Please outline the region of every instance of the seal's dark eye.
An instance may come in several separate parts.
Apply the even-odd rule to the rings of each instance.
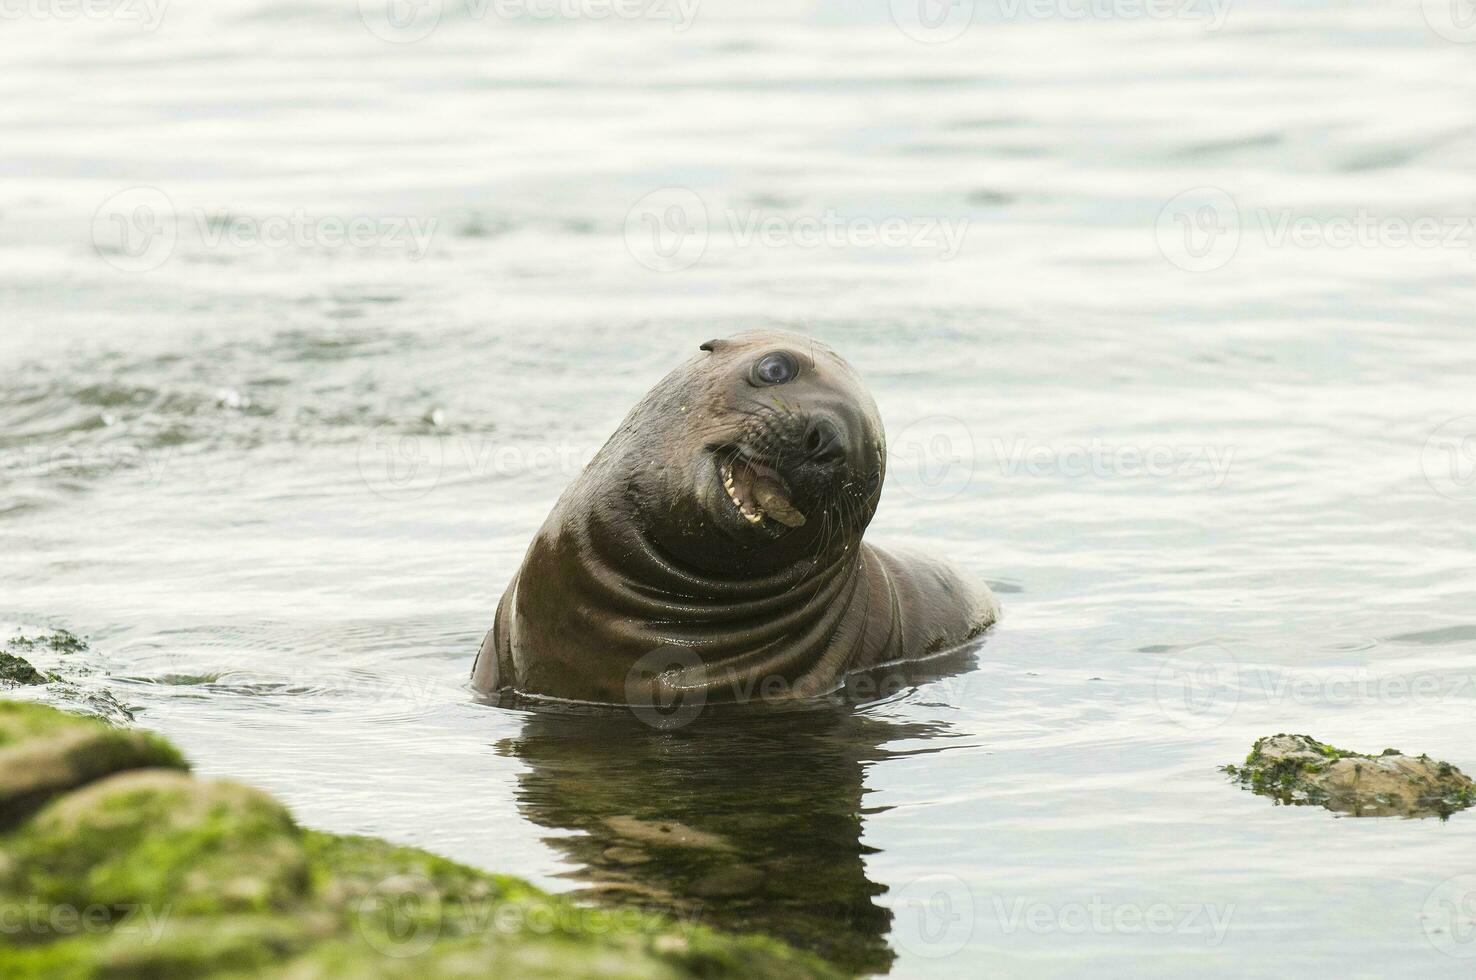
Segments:
[[[781,351],[767,354],[760,358],[754,365],[751,372],[753,383],[762,386],[783,384],[794,379],[799,374],[799,366],[790,354]]]

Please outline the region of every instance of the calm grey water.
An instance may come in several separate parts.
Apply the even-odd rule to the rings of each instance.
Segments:
[[[446,2],[392,20],[352,3],[145,5],[95,18],[17,4],[0,30],[10,98],[0,104],[0,620],[7,631],[65,627],[92,638],[89,653],[36,656],[85,687],[106,688],[185,749],[200,771],[266,786],[311,826],[386,836],[563,890],[602,890],[788,936],[853,969],[905,976],[1452,976],[1476,963],[1476,815],[1431,822],[1339,818],[1242,793],[1216,771],[1264,734],[1293,730],[1357,749],[1426,752],[1476,771],[1476,414],[1473,345],[1476,33],[1458,5],[1366,2],[1205,5],[1159,20],[1124,2],[1080,18],[1077,4],[927,7],[703,1],[689,24],[678,4],[598,20],[587,2],[554,19]],[[478,704],[464,682],[501,590],[554,498],[636,398],[707,337],[768,324],[813,332],[849,357],[870,383],[891,433],[892,471],[870,537],[948,554],[997,586],[1007,615],[972,658],[921,673],[878,703],[722,719],[664,733],[633,720]],[[622,864],[605,854],[627,817],[680,822],[727,838],[734,849]]]

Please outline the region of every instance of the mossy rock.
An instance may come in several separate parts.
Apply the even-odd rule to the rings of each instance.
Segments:
[[[1338,748],[1304,735],[1281,734],[1258,739],[1242,766],[1228,765],[1222,768],[1245,787],[1285,805],[1314,805],[1357,816],[1447,817],[1476,804],[1476,784],[1451,764],[1430,759],[1427,755],[1411,756],[1390,748],[1375,756]]]
[[[26,685],[35,685],[47,683],[47,678],[35,669],[33,665],[23,658],[4,652],[0,652],[0,687]]]
[[[367,976],[421,980],[470,977],[837,977],[823,961],[763,936],[731,936],[636,909],[589,908],[543,892],[517,878],[483,872],[413,848],[302,829],[269,795],[241,785],[190,778],[175,751],[162,741],[41,706],[0,701],[0,782],[24,783],[14,760],[45,759],[55,769],[78,752],[98,747],[108,764],[70,764],[70,780],[43,780],[49,794],[46,804],[0,836],[0,904],[21,927],[0,934],[0,977],[277,977],[286,980]],[[164,767],[150,766],[141,747],[169,754]],[[128,736],[141,741],[111,742],[102,735]]]
[[[267,911],[294,906],[307,888],[307,863],[289,814],[278,802],[260,791],[227,782],[197,780],[177,770],[147,769],[111,775],[56,800],[34,816],[7,852],[15,871],[6,888],[54,905],[169,906],[177,914]]]
[[[187,768],[183,758],[170,744],[148,733],[120,729],[92,719],[82,718],[41,705],[0,699],[0,829],[10,825],[32,813],[52,797],[107,775],[135,768]]]

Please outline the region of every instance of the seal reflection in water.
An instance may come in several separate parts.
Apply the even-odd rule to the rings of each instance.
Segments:
[[[762,932],[818,954],[849,974],[884,974],[895,958],[888,945],[894,896],[867,875],[866,856],[876,851],[862,842],[866,821],[885,813],[886,806],[863,806],[866,774],[870,766],[938,751],[958,736],[939,724],[890,720],[873,709],[856,709],[827,698],[763,710],[747,706],[710,707],[678,729],[662,730],[636,712],[531,703],[518,736],[499,742],[498,751],[527,765],[518,778],[519,808],[534,823],[559,831],[547,841],[574,864],[566,876],[584,883],[578,897],[625,908],[631,905],[731,932]],[[878,688],[920,684],[973,666],[973,651],[963,650],[921,664],[889,669]]]
[[[993,623],[999,609],[988,588],[944,562],[864,545],[860,539],[876,508],[887,464],[883,430],[876,406],[852,368],[837,353],[810,338],[782,332],[753,332],[709,342],[647,394],[558,502],[534,539],[500,606],[473,668],[472,684],[483,693],[504,690],[587,702],[651,704],[697,693],[710,702],[814,696],[836,688],[848,673],[880,664],[919,659],[960,645]]]

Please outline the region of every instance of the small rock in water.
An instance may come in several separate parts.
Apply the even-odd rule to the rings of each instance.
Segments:
[[[47,678],[34,668],[34,666],[24,659],[4,652],[0,652],[0,688],[21,685],[37,685],[47,683]]]
[[[671,820],[646,820],[630,815],[607,817],[604,822],[618,835],[626,839],[640,844],[676,848],[687,848],[718,851],[732,851],[734,846],[724,837]]]
[[[93,717],[113,725],[126,725],[135,721],[134,712],[120,701],[108,690],[84,688],[53,674],[47,680],[53,683],[48,700],[83,715]]]
[[[618,865],[632,865],[648,863],[652,860],[651,856],[639,848],[615,845],[605,848],[601,855],[606,859]]]
[[[699,879],[691,885],[692,894],[702,898],[728,898],[748,895],[761,890],[765,882],[765,875],[761,870],[755,867],[740,864],[714,871]]]
[[[1410,756],[1391,748],[1376,756],[1339,749],[1304,735],[1281,734],[1258,739],[1243,766],[1228,765],[1222,768],[1250,790],[1289,805],[1319,805],[1336,812],[1362,816],[1445,817],[1476,804],[1476,784],[1451,764],[1430,759],[1427,755]]]

